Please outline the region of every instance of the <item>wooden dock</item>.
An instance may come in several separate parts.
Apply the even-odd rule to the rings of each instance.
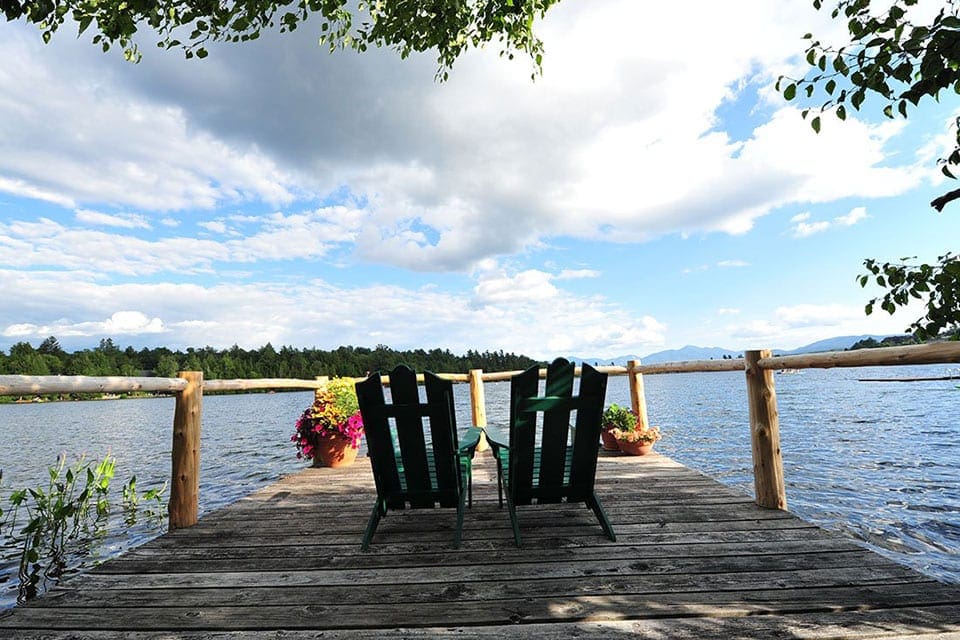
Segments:
[[[476,462],[473,509],[466,516],[462,549],[452,549],[453,509],[392,513],[382,521],[369,552],[360,552],[360,540],[375,496],[368,463],[364,460],[345,470],[309,469],[286,478],[200,520],[196,526],[167,534],[62,585],[29,605],[0,614],[0,638],[144,638],[431,638],[615,638],[632,636],[666,638],[760,638],[911,637],[960,639],[960,586],[942,584],[783,512],[758,508],[752,500],[660,455],[636,458],[602,455],[597,488],[619,537],[615,544],[606,539],[591,512],[582,506],[551,505],[519,508],[524,548],[514,548],[507,512],[497,508],[495,474],[487,453]]]

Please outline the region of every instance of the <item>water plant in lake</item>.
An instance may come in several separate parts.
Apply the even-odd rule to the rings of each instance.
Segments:
[[[87,461],[83,455],[71,466],[66,466],[66,455],[59,456],[56,464],[49,467],[46,486],[41,485],[14,490],[9,497],[9,508],[5,511],[0,507],[0,541],[5,552],[9,550],[19,557],[18,579],[18,603],[34,597],[51,581],[56,581],[68,570],[80,564],[106,528],[110,505],[108,494],[110,483],[115,473],[116,459],[108,454],[100,462]],[[135,475],[123,489],[123,503],[128,524],[133,519],[141,501],[155,501],[159,504],[165,486],[138,494]],[[0,584],[8,580],[0,576]]]
[[[162,486],[146,490],[143,494],[138,493],[136,486],[136,474],[122,487],[122,496],[124,512],[124,521],[127,526],[131,526],[136,523],[143,503],[148,503],[152,505],[143,509],[143,514],[149,519],[162,519],[164,515],[163,495],[167,487],[166,481]]]

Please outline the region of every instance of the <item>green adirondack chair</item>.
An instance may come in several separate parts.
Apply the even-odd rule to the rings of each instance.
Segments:
[[[515,507],[534,503],[583,502],[593,510],[604,532],[610,540],[616,541],[615,533],[594,490],[602,412],[608,375],[583,364],[578,396],[573,394],[575,365],[560,357],[548,367],[544,396],[539,395],[539,369],[535,366],[511,378],[509,447],[486,436],[498,465],[498,489],[501,507],[505,493],[516,545],[522,545]],[[576,424],[571,428],[570,421],[572,411],[576,411]]]
[[[427,401],[421,403],[415,371],[401,364],[389,373],[392,402],[386,403],[379,371],[356,385],[357,396],[364,423],[366,440],[377,491],[377,498],[363,538],[362,549],[367,550],[380,520],[390,509],[448,507],[458,509],[454,542],[455,548],[460,546],[466,498],[472,504],[471,461],[481,433],[480,429],[470,428],[461,446],[458,442],[452,383],[428,372],[423,375]],[[425,428],[429,430],[430,445],[425,436]],[[423,418],[428,418],[429,424],[425,427]]]

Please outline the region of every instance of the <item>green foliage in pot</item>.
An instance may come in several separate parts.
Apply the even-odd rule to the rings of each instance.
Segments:
[[[636,424],[637,417],[629,408],[620,406],[616,404],[613,404],[604,410],[602,417],[602,425],[604,430],[608,430],[619,429],[623,431],[632,430]]]

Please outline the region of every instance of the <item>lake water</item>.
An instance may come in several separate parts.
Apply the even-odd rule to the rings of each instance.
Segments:
[[[941,376],[956,372],[956,367],[928,366],[818,370],[776,376],[788,504],[792,512],[829,530],[841,532],[887,556],[941,580],[960,583],[960,392],[955,381],[896,382],[858,382],[858,378]],[[45,482],[46,468],[64,451],[72,461],[81,452],[94,459],[111,452],[118,461],[113,493],[119,501],[120,484],[136,473],[140,490],[163,484],[169,477],[173,398],[146,399],[15,405],[0,405],[0,457],[3,473],[0,497],[5,504],[10,489]],[[312,392],[205,396],[203,406],[200,514],[229,503],[289,472],[304,468],[290,439],[296,419],[312,399]],[[644,380],[650,421],[665,432],[658,451],[752,495],[752,467],[745,384],[743,372],[648,375]],[[162,533],[165,524],[141,518],[133,527],[123,524],[119,508],[113,510],[110,532],[85,563],[106,559]],[[0,549],[0,609],[14,605],[16,597],[16,549]],[[506,423],[509,383],[485,384],[488,422],[493,425]],[[626,377],[610,377],[606,403],[630,404]],[[470,425],[469,386],[455,385],[460,427]]]

